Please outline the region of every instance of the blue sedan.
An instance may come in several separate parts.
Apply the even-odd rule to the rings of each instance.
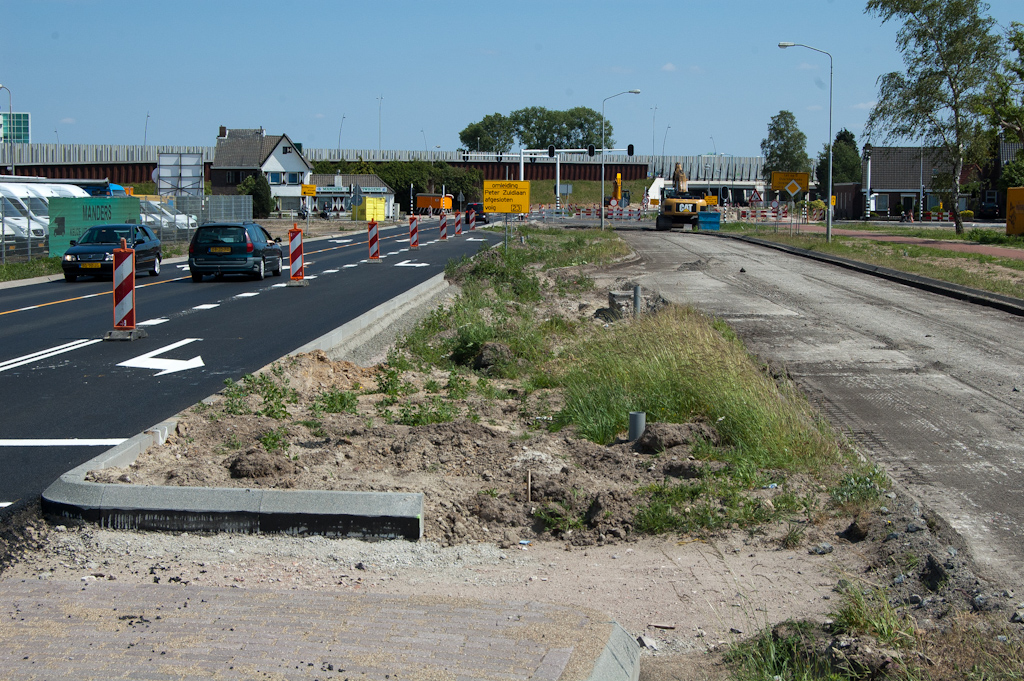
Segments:
[[[193,281],[198,282],[207,274],[219,276],[226,274],[247,274],[261,281],[268,272],[281,277],[283,265],[281,238],[274,238],[261,226],[252,222],[241,223],[213,223],[200,226],[194,235],[189,246],[189,267]]]
[[[86,275],[111,277],[113,273],[113,250],[120,247],[123,238],[127,246],[134,249],[136,270],[148,271],[152,276],[159,276],[162,258],[161,242],[146,226],[131,224],[114,224],[90,227],[78,240],[71,241],[71,246],[65,253],[62,259],[62,268],[66,282],[75,282],[79,276]]]

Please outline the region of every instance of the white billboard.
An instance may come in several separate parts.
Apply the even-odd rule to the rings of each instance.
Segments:
[[[184,196],[204,196],[204,168],[202,154],[192,153],[159,153],[155,181],[157,185],[157,193],[161,195]]]

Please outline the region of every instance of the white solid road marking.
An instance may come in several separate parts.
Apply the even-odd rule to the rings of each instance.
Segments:
[[[215,308],[219,306],[219,304],[204,304],[195,306],[191,309],[196,310],[207,310]]]
[[[37,447],[88,446],[106,446],[110,447],[119,445],[126,441],[126,438],[101,439],[89,439],[72,438],[68,439],[0,439],[0,447]]]
[[[5,508],[11,505],[12,505],[13,502],[0,502],[0,508]]]
[[[168,322],[169,320],[165,318],[156,318],[137,323],[137,326],[153,326]]]
[[[155,356],[201,339],[195,338],[187,338],[120,363],[116,366],[161,370],[155,376],[164,375],[170,373],[205,366],[200,355],[187,360],[180,360],[159,358]]]
[[[393,255],[397,255],[400,251],[391,251],[393,252],[389,252],[385,255],[389,256]]]
[[[270,287],[272,288],[282,288],[287,287],[287,284],[281,283],[279,284],[275,284]]]
[[[239,294],[238,294],[234,297],[239,298],[253,297],[259,295],[259,292],[247,292]]]
[[[102,339],[82,339],[20,357],[0,362],[0,371],[3,371],[36,361],[44,359],[94,344],[102,342]]]
[[[34,309],[36,309],[40,306],[36,305],[32,305],[34,306],[30,306],[17,309],[16,311],[26,311]]]

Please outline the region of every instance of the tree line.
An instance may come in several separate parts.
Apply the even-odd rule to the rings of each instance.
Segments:
[[[552,145],[564,149],[582,149],[592,144],[597,148],[612,148],[614,144],[612,124],[604,120],[604,145],[601,141],[602,114],[587,107],[577,107],[563,111],[551,110],[541,107],[528,107],[506,114],[496,113],[485,116],[482,120],[470,124],[458,134],[465,150],[496,153],[508,153],[516,142],[524,148],[533,149],[542,149]]]
[[[966,164],[982,163],[997,155],[1001,135],[1024,144],[1024,24],[1015,21],[1000,32],[988,13],[990,6],[981,0],[868,0],[864,11],[879,18],[882,24],[892,21],[902,22],[896,41],[905,68],[878,77],[878,98],[868,117],[864,132],[869,140],[876,137],[885,142],[914,142],[937,149],[935,161],[948,163],[953,172],[943,175],[935,188],[951,199],[961,193],[961,174]],[[798,128],[793,113],[782,111],[770,121],[767,136],[761,144],[767,178],[773,170],[811,170],[811,160],[806,153],[806,137]],[[860,156],[853,134],[843,128],[833,140],[833,183],[860,181]],[[1000,187],[1024,186],[1024,157],[1003,166]],[[827,179],[828,143],[817,157],[816,172],[819,183]],[[957,234],[964,232],[958,211],[953,211]]]
[[[407,161],[393,161],[376,164],[360,159],[356,161],[321,161],[314,163],[313,170],[314,174],[329,174],[376,175],[395,191],[396,200],[404,211],[411,212],[409,189],[411,185],[414,194],[425,193],[440,193],[443,187],[446,192],[456,196],[461,192],[468,201],[479,201],[482,195],[483,175],[479,169],[453,167],[442,161],[430,162],[419,160]]]

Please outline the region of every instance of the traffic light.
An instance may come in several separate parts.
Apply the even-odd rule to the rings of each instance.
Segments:
[[[628,156],[633,156],[634,154],[634,146],[633,144],[629,144],[627,148],[627,152]]]
[[[588,156],[593,157],[595,154],[595,147],[593,144],[589,144],[587,150]]]
[[[464,162],[468,162],[469,156],[468,154],[463,154],[463,158]]]
[[[554,157],[555,155],[555,148],[553,145],[549,145],[548,150],[548,156],[550,157]]]

